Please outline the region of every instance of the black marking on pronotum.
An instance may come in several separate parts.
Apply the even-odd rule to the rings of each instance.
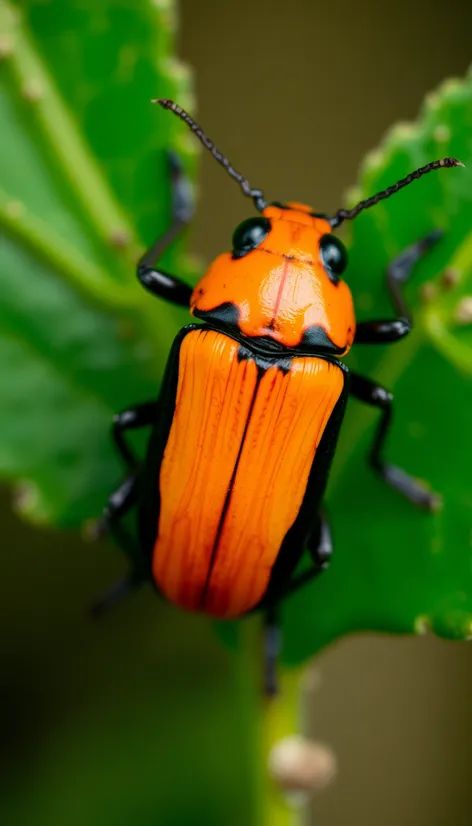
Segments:
[[[231,302],[225,302],[213,308],[206,310],[193,309],[194,316],[203,320],[206,321],[220,322],[226,325],[237,325],[240,317],[240,311],[238,307]]]
[[[319,325],[312,325],[304,331],[301,343],[301,347],[309,351],[312,355],[328,353],[335,355],[342,355],[347,346],[342,347],[336,346],[329,337],[324,328]]]

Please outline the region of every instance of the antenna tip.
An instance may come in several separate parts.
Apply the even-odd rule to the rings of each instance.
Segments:
[[[442,160],[441,165],[443,166],[450,167],[454,167],[458,166],[463,167],[466,165],[463,162],[456,158],[446,158]]]
[[[168,109],[172,107],[174,104],[172,100],[166,99],[157,98],[155,99],[151,99],[151,103],[158,104],[164,108]]]

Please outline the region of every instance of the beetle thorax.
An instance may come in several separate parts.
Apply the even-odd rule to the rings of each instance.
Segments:
[[[299,209],[285,209],[272,206],[264,209],[263,218],[270,220],[270,230],[259,246],[238,258],[231,253],[223,253],[212,264],[193,292],[191,307],[194,316],[210,320],[219,320],[236,327],[244,336],[269,338],[289,348],[300,347],[320,338],[320,332],[342,353],[347,352],[352,342],[355,326],[352,301],[349,289],[344,282],[334,283],[327,273],[320,256],[320,239],[332,232],[327,220],[315,217]]]

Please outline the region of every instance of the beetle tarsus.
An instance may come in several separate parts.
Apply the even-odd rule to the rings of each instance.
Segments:
[[[377,469],[380,474],[389,485],[398,491],[410,501],[417,506],[423,509],[435,512],[440,509],[442,502],[441,496],[435,492],[430,490],[427,485],[413,478],[402,469],[393,465],[386,464],[380,465]]]
[[[131,575],[116,581],[111,585],[104,595],[92,604],[90,610],[91,615],[94,619],[98,619],[112,607],[137,588],[142,582],[142,578],[136,575]]]
[[[106,536],[109,532],[109,526],[107,517],[104,515],[88,523],[84,530],[84,538],[88,541],[93,542],[98,541]]]
[[[265,656],[264,679],[264,693],[268,698],[272,698],[276,696],[278,692],[277,668],[281,644],[281,637],[280,630],[276,621],[274,609],[269,609],[266,615],[265,632]]]
[[[405,319],[412,327],[412,314],[403,296],[400,291],[400,286],[406,283],[412,275],[412,270],[413,266],[444,234],[442,230],[436,229],[427,235],[402,251],[390,264],[387,269],[387,282],[394,307],[398,316]]]

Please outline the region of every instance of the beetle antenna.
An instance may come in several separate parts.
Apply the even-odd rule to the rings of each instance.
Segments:
[[[259,190],[251,188],[249,182],[238,172],[233,168],[229,160],[219,152],[214,143],[207,137],[202,129],[185,110],[171,100],[167,99],[155,99],[151,102],[157,103],[164,108],[170,110],[185,122],[191,129],[204,146],[210,151],[213,156],[239,184],[244,194],[253,199],[256,209],[262,212],[268,204],[263,197],[263,193]]]
[[[333,229],[339,226],[344,220],[355,218],[361,211],[374,205],[380,201],[389,197],[398,191],[423,175],[439,168],[448,167],[465,166],[459,159],[449,157],[432,162],[414,171],[404,178],[373,196],[367,199],[362,201],[350,210],[340,209],[329,221]]]

